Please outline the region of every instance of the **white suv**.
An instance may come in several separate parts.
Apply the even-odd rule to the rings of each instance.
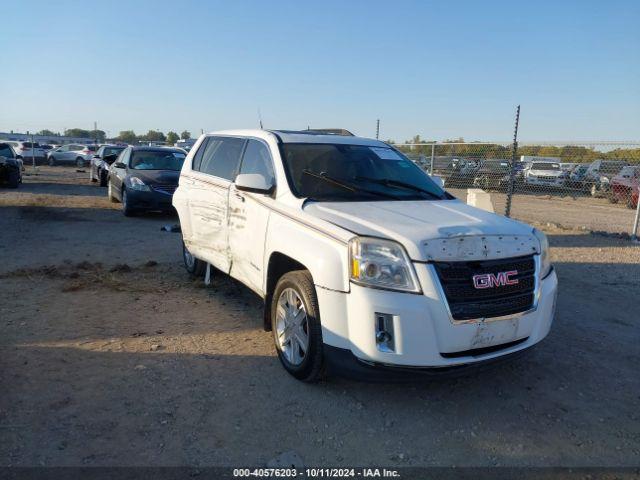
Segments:
[[[207,263],[242,282],[265,300],[264,329],[272,330],[277,353],[285,369],[298,379],[314,382],[326,372],[372,377],[390,374],[449,372],[519,352],[541,341],[549,331],[554,316],[557,280],[549,260],[547,239],[531,226],[469,206],[453,197],[399,151],[382,142],[363,138],[290,131],[239,130],[215,132],[201,136],[184,163],[173,204],[179,214],[184,244],[183,255],[187,271],[202,276]]]

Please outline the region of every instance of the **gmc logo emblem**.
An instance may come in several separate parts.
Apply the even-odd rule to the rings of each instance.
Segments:
[[[509,285],[515,285],[519,283],[518,279],[510,278],[518,274],[517,270],[512,271],[500,272],[496,274],[491,273],[475,275],[472,277],[474,286],[477,289],[485,289]]]

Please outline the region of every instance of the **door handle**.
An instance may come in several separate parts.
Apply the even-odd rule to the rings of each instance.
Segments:
[[[236,198],[237,198],[243,202],[245,202],[245,197],[241,194],[237,192],[234,193],[234,194]]]

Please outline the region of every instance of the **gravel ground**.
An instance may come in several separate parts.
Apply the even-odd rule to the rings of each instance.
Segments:
[[[216,277],[210,288],[190,279],[181,267],[179,235],[160,231],[161,226],[178,222],[174,216],[125,217],[106,200],[106,190],[88,183],[87,175],[70,168],[41,168],[39,176],[29,176],[18,191],[0,190],[0,392],[0,465],[26,466],[221,465],[265,465],[281,454],[309,465],[481,466],[634,466],[640,457],[640,350],[640,247],[627,241],[558,228],[548,231],[560,283],[557,317],[549,337],[524,358],[463,379],[419,381],[402,385],[370,384],[333,378],[315,385],[301,384],[286,374],[277,361],[270,334],[261,330],[261,302],[250,291],[228,278]]]
[[[595,198],[579,193],[572,195],[562,194],[558,191],[548,189],[544,191],[518,192],[513,196],[511,214],[513,218],[530,223],[550,223],[570,229],[584,230],[631,234],[633,227],[636,212],[622,204],[612,204],[605,198]],[[492,192],[491,196],[495,211],[500,214],[504,214],[506,203],[506,194]],[[452,189],[452,193],[461,199],[466,200],[466,190]]]

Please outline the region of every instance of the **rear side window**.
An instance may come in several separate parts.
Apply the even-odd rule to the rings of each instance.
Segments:
[[[269,182],[273,182],[274,178],[274,175],[272,162],[268,147],[260,141],[250,139],[244,153],[240,171],[241,174],[260,174]]]
[[[203,141],[196,152],[192,161],[192,170],[196,171],[200,171],[200,167],[204,151],[206,150],[209,139],[208,137],[203,140]]]
[[[204,149],[199,167],[200,172],[232,181],[237,174],[240,158],[245,141],[244,139],[231,137],[210,137]]]

